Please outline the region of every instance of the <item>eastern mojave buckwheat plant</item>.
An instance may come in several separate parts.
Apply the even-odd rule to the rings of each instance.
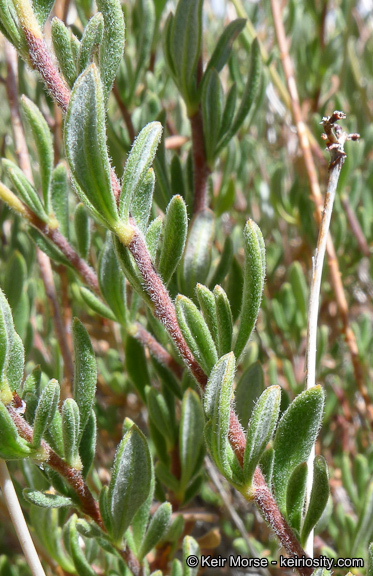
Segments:
[[[0,576],[57,574],[187,576],[245,571],[266,576],[297,572],[302,576],[373,575],[373,474],[371,385],[373,340],[370,267],[373,236],[372,163],[372,21],[363,4],[290,1],[282,10],[278,0],[265,3],[195,0],[96,0],[0,0],[1,159],[0,370]],[[360,135],[345,133],[339,122],[345,118],[362,136],[360,144],[344,144]],[[331,159],[322,152],[320,136],[324,139]]]

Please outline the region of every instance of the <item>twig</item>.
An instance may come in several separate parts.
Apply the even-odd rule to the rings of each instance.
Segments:
[[[28,565],[33,576],[45,576],[45,573],[36,550],[27,526],[16,492],[5,461],[0,458],[0,485],[7,508],[26,559]]]
[[[195,214],[207,207],[207,181],[210,171],[207,165],[206,160],[204,144],[204,135],[202,115],[201,110],[199,109],[190,119],[192,135],[193,164],[194,176],[194,207],[193,209]]]
[[[342,195],[341,200],[343,206],[345,211],[350,228],[356,239],[360,250],[365,256],[370,257],[370,251],[369,246],[365,237],[364,233],[356,216],[350,204],[346,195]]]
[[[347,135],[335,121],[346,117],[342,112],[334,112],[333,116],[323,118],[322,124],[326,133],[323,138],[327,140],[327,146],[331,154],[331,159],[329,176],[318,240],[313,261],[313,270],[310,291],[308,314],[307,346],[306,355],[306,388],[309,389],[316,385],[316,356],[319,301],[323,266],[334,200],[340,173],[345,160],[344,145],[347,139],[358,140],[358,135]],[[306,498],[308,506],[313,482],[313,465],[315,454],[314,445],[308,461],[308,468]],[[307,542],[306,549],[309,555],[313,555],[313,531],[311,531]]]
[[[321,221],[321,213],[323,202],[315,166],[311,151],[307,129],[303,119],[294,74],[293,65],[288,50],[288,44],[285,33],[280,6],[278,0],[271,0],[272,11],[277,39],[281,54],[281,60],[287,82],[293,116],[297,127],[300,145],[302,150],[312,198],[316,206],[316,217],[319,225]],[[328,233],[326,251],[331,281],[335,294],[340,317],[342,321],[342,328],[351,357],[356,383],[365,403],[365,408],[371,427],[373,423],[373,416],[370,409],[370,402],[367,397],[362,368],[360,362],[355,336],[350,326],[348,315],[348,305],[344,291],[336,254],[331,236]]]
[[[64,392],[65,397],[71,392],[74,378],[74,366],[66,335],[65,328],[60,311],[60,309],[53,277],[52,269],[49,257],[36,246],[36,254],[41,277],[43,281],[46,295],[49,302],[51,315],[54,328],[63,359],[65,376],[68,384]]]

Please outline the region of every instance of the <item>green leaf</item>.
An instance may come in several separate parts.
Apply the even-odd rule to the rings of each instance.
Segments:
[[[216,268],[209,284],[210,288],[212,289],[218,284],[222,284],[225,278],[228,273],[232,263],[233,251],[233,246],[231,238],[228,235],[225,240],[223,250],[218,264]]]
[[[127,321],[126,298],[126,294],[125,279],[121,270],[115,254],[112,242],[111,235],[107,233],[105,243],[100,254],[98,268],[98,279],[101,293],[112,310],[117,321],[125,325]]]
[[[90,223],[88,215],[85,206],[80,202],[76,207],[74,214],[74,222],[75,232],[78,250],[79,255],[87,261],[89,253],[91,238],[90,227]]]
[[[303,462],[294,469],[289,479],[286,496],[286,504],[287,518],[290,525],[298,534],[300,533],[306,490],[307,476],[307,463]]]
[[[71,267],[71,264],[64,255],[54,243],[44,236],[37,230],[33,228],[29,228],[27,231],[28,235],[32,240],[53,262],[64,265],[64,266]]]
[[[136,222],[141,231],[145,231],[148,225],[152,205],[155,182],[155,176],[153,168],[149,168],[140,185],[135,189],[131,199],[130,210],[131,215]]]
[[[261,395],[253,411],[248,427],[246,445],[244,457],[244,473],[246,485],[251,485],[256,467],[264,451],[274,432],[280,411],[281,394],[281,390],[279,386],[273,386],[266,389]]]
[[[67,398],[64,402],[62,408],[62,426],[64,450],[65,459],[68,464],[74,468],[81,469],[81,463],[78,451],[79,441],[80,420],[79,407],[73,398]]]
[[[263,453],[259,462],[259,466],[262,472],[264,477],[267,484],[271,490],[273,473],[274,457],[274,451],[272,447],[270,447]]]
[[[92,61],[94,54],[100,45],[103,39],[104,29],[104,20],[103,15],[99,12],[90,19],[84,30],[83,36],[80,45],[78,60],[78,69],[80,74]]]
[[[264,390],[264,379],[263,370],[259,361],[251,365],[242,375],[236,387],[235,396],[235,404],[238,417],[242,426],[246,429],[256,402],[256,401]]]
[[[21,53],[24,58],[28,54],[28,49],[25,37],[22,28],[19,24],[15,8],[13,2],[9,0],[0,0],[0,27],[1,31],[5,36]]]
[[[81,576],[96,576],[96,572],[92,569],[80,545],[79,541],[79,537],[76,526],[78,518],[75,513],[69,520],[68,528],[69,544],[68,549],[70,553],[74,563],[77,573]]]
[[[34,505],[44,508],[56,508],[69,507],[73,505],[72,499],[59,495],[46,492],[41,492],[37,490],[29,489],[23,489],[23,496],[25,500]]]
[[[151,487],[147,498],[139,509],[134,516],[131,524],[131,528],[133,540],[134,547],[138,553],[140,549],[145,535],[149,520],[149,516],[151,507],[153,503],[154,492],[155,484],[155,480],[154,469],[152,465],[151,470],[152,477],[151,480]]]
[[[20,169],[14,163],[9,160],[3,159],[2,163],[6,173],[17,193],[25,204],[44,222],[48,222],[49,218],[35,189]]]
[[[138,554],[138,557],[141,562],[146,555],[156,546],[163,536],[167,529],[170,522],[172,510],[171,504],[165,501],[156,511],[151,520],[143,542]]]
[[[307,461],[321,424],[324,402],[324,392],[319,384],[297,396],[283,415],[278,425],[274,441],[275,458],[273,476],[274,493],[280,510],[284,514],[286,510],[286,492],[289,479],[295,467],[301,463]]]
[[[167,402],[164,396],[153,388],[147,387],[146,392],[146,401],[150,416],[154,424],[158,430],[164,437],[169,446],[174,446],[176,439],[176,427],[174,414]]]
[[[222,115],[220,130],[218,137],[219,141],[223,139],[224,137],[229,131],[231,127],[236,107],[237,95],[237,91],[236,82],[231,87],[226,97],[225,102],[224,109]]]
[[[117,73],[123,54],[125,42],[125,24],[121,4],[119,0],[97,0],[97,9],[102,13],[104,21],[104,30],[102,43],[101,43],[99,56],[100,62],[100,72],[103,84],[106,99],[109,94]]]
[[[86,304],[94,311],[98,314],[113,321],[116,321],[116,317],[109,307],[104,304],[97,296],[85,287],[80,287],[80,292],[83,299]]]
[[[196,288],[196,292],[201,311],[211,334],[216,345],[218,346],[218,331],[217,316],[215,299],[214,295],[207,287],[202,284],[197,284]]]
[[[203,438],[204,418],[201,403],[197,393],[190,388],[185,392],[182,403],[180,423],[179,440],[179,447],[181,470],[181,483],[183,487],[186,487],[195,472],[195,469],[203,443]]]
[[[95,395],[97,378],[97,370],[95,357],[89,337],[88,333],[82,323],[76,318],[74,318],[72,327],[75,365],[74,376],[74,398],[79,408],[80,418],[80,430],[79,434],[81,439],[83,431],[88,420],[92,409]]]
[[[55,379],[51,379],[42,392],[36,410],[33,428],[33,434],[32,443],[35,448],[39,448],[45,431],[51,423],[57,410],[60,394],[60,385]]]
[[[193,115],[197,110],[198,103],[197,84],[196,76],[198,60],[200,56],[202,39],[202,14],[203,0],[179,0],[173,20],[170,35],[170,47],[173,63],[173,70],[175,70],[178,86],[187,106],[188,116]]]
[[[179,263],[183,253],[185,245],[188,226],[187,209],[184,201],[181,196],[177,195],[172,198],[167,208],[164,229],[163,243],[159,262],[158,271],[164,282],[167,285],[176,269]]]
[[[231,469],[229,465],[227,452],[229,444],[228,434],[229,432],[229,424],[235,367],[235,358],[233,353],[229,353],[221,358],[214,367],[209,377],[204,396],[204,409],[207,420],[211,420],[211,433],[209,447],[211,450],[211,454],[216,464],[224,476],[231,478]]]
[[[152,306],[150,298],[147,293],[143,288],[142,284],[142,280],[139,275],[138,270],[132,256],[129,251],[113,233],[112,237],[112,241],[117,259],[127,280],[132,287],[148,305]]]
[[[30,128],[33,135],[38,155],[41,183],[45,209],[48,214],[51,210],[50,195],[50,187],[54,162],[54,154],[53,143],[51,133],[47,123],[37,106],[33,102],[23,95],[20,100],[21,108],[24,116]]]
[[[62,428],[62,418],[58,409],[56,411],[52,420],[44,434],[45,439],[52,448],[59,456],[64,457],[63,433]],[[27,395],[26,400],[27,405],[29,404]],[[27,416],[27,409],[26,414]]]
[[[243,17],[230,22],[221,35],[218,40],[212,55],[207,65],[202,82],[204,82],[210,70],[214,69],[218,72],[220,72],[228,60],[232,49],[233,42],[244,28],[246,21]]]
[[[242,306],[243,286],[244,282],[242,269],[236,257],[233,257],[232,262],[227,281],[226,291],[231,305],[233,320],[236,321],[239,315]]]
[[[96,445],[97,435],[97,427],[96,416],[94,411],[92,408],[91,413],[84,430],[79,446],[79,454],[83,468],[82,475],[83,473],[83,478],[86,478],[89,472],[95,456]]]
[[[27,458],[34,455],[35,451],[31,447],[24,439],[19,436],[15,425],[4,404],[0,401],[0,458],[7,460],[13,460]]]
[[[236,357],[240,358],[251,335],[255,325],[260,308],[265,276],[265,248],[262,234],[259,228],[251,219],[247,221],[244,231],[244,246],[245,256],[244,281],[242,303],[240,318],[240,323],[234,350]]]
[[[24,285],[27,278],[27,269],[25,260],[20,252],[16,249],[7,264],[4,281],[4,290],[7,296],[10,307],[14,309],[19,302],[24,291]]]
[[[81,74],[75,83],[71,96],[65,122],[64,134],[66,154],[72,174],[74,186],[79,188],[78,192],[81,199],[92,212],[96,218],[110,228],[115,229],[118,222],[118,217],[115,198],[112,190],[110,164],[106,144],[105,119],[105,104],[100,77],[96,66],[93,64]]]
[[[15,331],[11,310],[4,294],[0,289],[0,400],[6,404],[10,403],[13,398],[12,391],[18,386],[18,382],[9,381],[8,374],[9,369],[12,362],[17,362],[17,366],[21,364],[23,370],[23,346],[19,347],[19,338]]]
[[[159,242],[163,227],[163,220],[161,216],[159,216],[152,221],[147,229],[145,239],[147,248],[150,256],[154,265],[156,263],[159,244]]]
[[[207,325],[198,309],[192,301],[184,296],[178,294],[175,305],[177,318],[181,330],[185,339],[195,358],[207,375],[216,363],[218,359],[217,351],[213,340]]]
[[[301,534],[301,544],[304,546],[310,533],[321,517],[327,504],[330,492],[329,487],[328,467],[325,460],[322,456],[317,455],[314,460],[313,469],[313,481],[309,504],[303,524]]]
[[[115,458],[108,494],[108,501],[112,524],[111,531],[115,543],[120,545],[123,537],[134,515],[147,498],[151,485],[151,462],[149,450],[146,439],[139,429],[134,425],[124,436],[118,448]]]
[[[71,33],[62,21],[55,16],[52,21],[51,29],[51,33],[54,51],[58,61],[59,66],[70,88],[73,86],[77,76],[77,68],[75,62],[71,45]]]
[[[153,44],[155,21],[155,9],[153,0],[142,0],[134,5],[133,15],[141,25],[139,26],[136,41],[136,48],[137,64],[133,76],[130,94],[131,99],[139,83],[140,72],[148,69]]]
[[[55,0],[32,0],[32,8],[34,13],[41,28],[43,28],[53,7]]]
[[[129,335],[127,335],[125,342],[125,363],[127,372],[132,383],[136,389],[144,403],[146,402],[145,390],[146,386],[150,386],[150,379],[148,369],[148,365],[145,353],[144,348],[136,339]]]
[[[223,90],[218,73],[215,69],[211,69],[208,73],[203,87],[202,96],[202,109],[204,136],[204,141],[207,163],[212,168],[215,157],[215,149],[218,142],[222,118],[223,96]]]
[[[240,105],[235,116],[230,128],[217,146],[216,155],[220,152],[239,129],[253,105],[259,90],[259,86],[260,82],[262,61],[258,39],[256,37],[252,43],[251,50],[249,74]]]
[[[218,336],[218,353],[219,357],[231,351],[232,347],[233,324],[233,320],[229,301],[225,292],[221,286],[216,285],[213,292],[215,300],[217,320]]]
[[[139,201],[141,193],[143,189],[143,183],[153,162],[154,158],[162,133],[162,125],[158,122],[153,122],[148,124],[141,130],[132,147],[125,166],[123,177],[122,189],[120,199],[119,210],[121,218],[127,223],[129,216],[130,208],[133,202]]]
[[[52,208],[59,225],[60,232],[69,240],[69,217],[68,194],[67,171],[64,163],[59,163],[53,171],[52,173],[51,188],[51,196]]]
[[[211,261],[211,249],[214,230],[214,215],[208,208],[197,213],[191,224],[186,246],[180,267],[178,269],[178,276],[180,291],[188,297],[193,297],[195,289],[197,283],[204,283],[209,272]]]
[[[183,554],[183,561],[182,563],[184,568],[183,573],[184,576],[197,576],[199,569],[199,562],[196,567],[189,567],[187,562],[187,558],[191,556],[196,556],[200,559],[200,549],[198,544],[196,540],[190,536],[186,536],[183,541],[183,549],[182,547]]]

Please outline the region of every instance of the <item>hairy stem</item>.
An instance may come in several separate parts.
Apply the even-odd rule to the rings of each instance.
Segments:
[[[190,119],[192,135],[193,157],[194,181],[194,213],[197,213],[207,207],[207,182],[210,171],[207,165],[206,161],[204,145],[204,137],[202,115],[201,110],[199,109]]]

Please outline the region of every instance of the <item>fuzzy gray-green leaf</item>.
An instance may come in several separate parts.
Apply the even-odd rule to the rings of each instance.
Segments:
[[[209,71],[214,68],[218,72],[220,72],[226,63],[230,55],[232,49],[232,45],[234,41],[243,29],[245,25],[246,21],[243,17],[230,22],[221,35],[218,40],[212,55],[206,67],[204,78]]]
[[[120,545],[125,532],[130,524],[134,515],[147,498],[151,485],[151,462],[149,450],[146,439],[139,429],[134,425],[125,435],[118,448],[115,458],[108,494],[108,501],[112,525],[111,530],[114,541]]]
[[[196,288],[196,292],[200,308],[207,325],[215,343],[218,347],[218,330],[217,317],[215,297],[213,293],[207,287],[202,284],[197,284]]]
[[[206,158],[208,165],[212,168],[215,157],[215,150],[218,140],[222,119],[223,97],[223,92],[221,82],[218,73],[215,69],[211,69],[208,73],[202,92],[202,109],[204,136],[204,142],[205,146]]]
[[[193,567],[189,567],[187,562],[187,558],[191,556],[196,556],[200,559],[200,550],[199,546],[197,542],[194,538],[190,536],[186,536],[183,541],[183,564],[184,568],[183,575],[186,576],[197,576],[198,571],[200,566]]]
[[[101,292],[107,303],[110,307],[115,317],[120,323],[125,324],[127,320],[126,301],[125,279],[115,254],[110,233],[107,236],[99,258],[98,279]]]
[[[286,496],[286,508],[287,518],[290,525],[299,534],[301,526],[306,489],[307,475],[307,463],[303,462],[294,469],[289,479]]]
[[[36,190],[23,173],[18,166],[11,161],[3,158],[2,163],[8,177],[12,183],[17,193],[25,204],[44,222],[48,222],[48,216],[38,195]]]
[[[79,52],[78,63],[79,73],[81,73],[91,62],[95,53],[102,41],[104,30],[104,19],[102,13],[96,13],[89,21],[84,30],[84,33],[81,42]]]
[[[233,320],[229,301],[225,292],[221,286],[216,285],[213,292],[215,300],[218,332],[218,353],[219,357],[231,351],[232,348]]]
[[[155,184],[155,177],[153,169],[150,167],[140,186],[136,189],[136,193],[134,193],[131,200],[130,209],[131,216],[133,217],[141,231],[145,232],[149,219],[152,206],[154,188]]]
[[[263,370],[259,362],[255,362],[242,375],[237,385],[235,394],[236,400],[236,408],[239,419],[243,427],[246,428],[257,400],[264,390],[264,379]]]
[[[90,226],[90,221],[84,204],[80,203],[76,207],[74,214],[74,222],[75,232],[78,250],[79,255],[87,261],[89,252],[91,239]]]
[[[163,242],[158,269],[158,271],[164,282],[167,285],[178,265],[183,253],[185,245],[188,226],[187,212],[185,203],[181,196],[177,195],[172,198],[167,208],[165,223],[164,228]]]
[[[181,471],[181,482],[183,486],[186,486],[194,473],[196,465],[203,442],[203,436],[204,420],[203,411],[199,397],[195,391],[188,389],[184,395],[181,410],[179,440],[179,444]]]
[[[211,261],[211,249],[214,230],[214,215],[208,208],[199,212],[194,218],[191,224],[183,257],[178,272],[180,291],[188,297],[194,297],[195,288],[197,283],[204,283],[209,272]]]
[[[184,296],[178,294],[175,305],[177,318],[180,328],[191,350],[197,361],[202,367],[206,374],[209,374],[211,370],[218,360],[218,354],[212,337],[206,323],[201,314],[193,302]]]
[[[70,88],[73,86],[77,76],[77,70],[71,46],[71,33],[60,19],[55,16],[52,21],[51,30],[52,41],[55,54],[62,72]]]
[[[244,460],[244,469],[245,481],[250,486],[252,481],[256,467],[275,429],[280,410],[281,394],[281,390],[279,386],[272,386],[264,391],[260,397],[253,411],[248,427]]]
[[[81,199],[89,208],[93,207],[94,215],[111,228],[114,228],[118,220],[116,204],[111,184],[110,164],[106,144],[105,117],[105,104],[100,77],[96,66],[92,64],[79,77],[74,85],[66,117],[64,134],[66,154],[73,177],[80,189]]]
[[[327,504],[330,492],[329,485],[328,468],[325,460],[322,456],[318,455],[315,458],[313,466],[313,483],[309,502],[301,533],[301,544],[304,546],[310,533],[321,517]]]
[[[122,190],[120,198],[120,205],[119,210],[121,218],[126,222],[128,221],[131,203],[137,199],[139,202],[139,195],[142,189],[143,182],[152,164],[162,133],[162,125],[158,122],[152,122],[143,128],[134,143],[131,150],[126,163],[123,176]]]
[[[168,527],[171,518],[172,508],[170,502],[164,502],[157,510],[151,519],[148,529],[138,555],[140,561],[151,551],[162,538]]]
[[[262,234],[258,226],[251,220],[247,221],[244,231],[244,249],[245,253],[244,280],[242,303],[239,329],[234,349],[236,357],[240,358],[250,337],[255,325],[260,308],[265,276],[265,249]]]
[[[106,98],[109,94],[117,73],[123,54],[125,42],[125,24],[121,4],[119,0],[97,0],[97,8],[102,13],[104,21],[104,30],[102,43],[101,43],[99,56],[100,62],[100,72],[102,79],[105,95]]]
[[[51,202],[52,208],[59,225],[59,229],[64,236],[69,240],[69,216],[68,195],[67,172],[66,167],[64,163],[59,163],[53,171],[52,173],[51,186]]]
[[[286,492],[289,479],[295,467],[308,459],[312,447],[316,439],[320,426],[323,412],[324,400],[324,390],[318,385],[297,396],[283,415],[278,425],[274,441],[275,458],[273,476],[274,493],[279,507],[282,513],[286,513]]]
[[[229,424],[232,396],[235,367],[235,355],[231,352],[220,359],[214,367],[209,377],[204,397],[204,409],[206,417],[211,423],[210,447],[214,461],[225,476],[230,477],[231,473],[227,455],[229,440],[228,441]]]
[[[179,0],[172,24],[172,29],[170,35],[170,46],[173,63],[173,68],[176,73],[178,86],[183,97],[186,103],[189,115],[195,113],[198,102],[196,73],[198,61],[200,55],[202,38],[202,0]]]
[[[29,444],[29,443],[19,436],[15,425],[12,419],[2,401],[0,401],[0,458],[7,460],[13,460],[27,458],[33,455],[33,450]]]
[[[80,420],[79,407],[73,398],[67,398],[64,402],[62,408],[62,426],[64,450],[65,459],[69,465],[76,468],[80,468],[81,464],[78,452],[80,424]]]
[[[73,505],[72,499],[57,494],[47,493],[41,492],[37,490],[31,489],[23,489],[23,495],[25,500],[34,505],[44,508],[54,508],[69,507]]]
[[[39,447],[44,433],[52,421],[58,406],[60,391],[59,383],[53,379],[48,382],[41,395],[37,407],[33,427],[33,436],[32,443],[35,448]]]
[[[93,404],[95,395],[97,378],[97,370],[95,357],[88,334],[82,323],[76,317],[73,322],[72,330],[73,334],[74,358],[75,365],[74,376],[74,398],[79,408],[80,416],[80,437],[82,434],[85,426],[88,420]]]
[[[84,287],[80,287],[80,292],[83,299],[86,304],[95,312],[103,317],[116,322],[116,316],[109,307],[105,304],[92,292],[88,289]]]

